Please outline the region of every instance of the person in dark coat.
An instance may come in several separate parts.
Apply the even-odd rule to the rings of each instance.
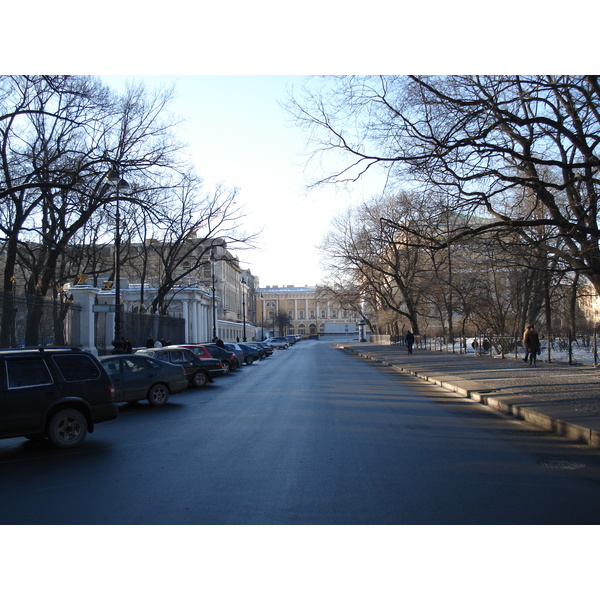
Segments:
[[[529,364],[532,366],[538,366],[536,365],[538,351],[540,348],[540,344],[539,337],[533,325],[531,325],[528,332],[525,335],[524,340],[525,348],[528,353],[529,357]]]
[[[213,343],[222,348],[225,348],[224,342],[220,338],[216,337],[213,339]]]
[[[414,339],[414,334],[409,330],[406,335],[405,337],[405,341],[408,351],[409,354],[412,354],[414,342],[415,338]]]
[[[154,346],[154,341],[152,337],[150,336],[149,336],[146,341],[146,347],[149,348],[153,348]]]

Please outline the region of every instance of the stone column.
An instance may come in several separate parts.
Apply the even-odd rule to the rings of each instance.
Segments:
[[[80,318],[80,337],[79,344],[86,350],[96,355],[99,355],[95,344],[95,330],[94,326],[95,322],[93,308],[99,289],[86,285],[80,286],[76,285],[69,288],[69,292],[73,295],[74,302],[80,304],[82,308]]]

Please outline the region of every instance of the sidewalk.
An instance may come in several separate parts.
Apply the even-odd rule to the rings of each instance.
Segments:
[[[600,369],[589,366],[573,366],[561,363],[546,363],[538,359],[538,367],[531,367],[520,359],[465,355],[416,349],[411,356],[405,347],[352,342],[334,344],[348,352],[386,364],[394,368],[431,382],[504,413],[532,423],[544,429],[591,446],[600,447]]]

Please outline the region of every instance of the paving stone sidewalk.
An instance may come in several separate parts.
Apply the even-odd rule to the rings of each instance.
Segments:
[[[560,363],[547,363],[538,359],[537,367],[531,367],[520,359],[465,355],[416,349],[409,355],[405,347],[356,342],[352,344],[340,343],[336,346],[356,355],[378,361],[456,392],[461,395],[564,436],[600,448],[600,370],[591,366],[579,366]]]

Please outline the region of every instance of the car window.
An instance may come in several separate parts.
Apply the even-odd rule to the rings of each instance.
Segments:
[[[104,367],[109,374],[120,374],[120,358],[111,358],[113,359],[103,360],[102,363]]]
[[[6,362],[8,381],[8,388],[14,388],[48,385],[53,383],[53,378],[44,360],[28,358],[8,358]]]
[[[153,369],[154,365],[145,359],[141,357],[126,357],[128,358],[123,358],[124,370],[134,373],[138,373],[151,370]]]
[[[58,367],[66,381],[72,381],[95,380],[99,378],[101,374],[95,362],[90,357],[83,354],[68,354],[63,355],[54,355],[53,360]]]
[[[189,358],[184,351],[172,351],[170,352],[171,358],[171,362],[175,363],[179,363],[188,362]]]

